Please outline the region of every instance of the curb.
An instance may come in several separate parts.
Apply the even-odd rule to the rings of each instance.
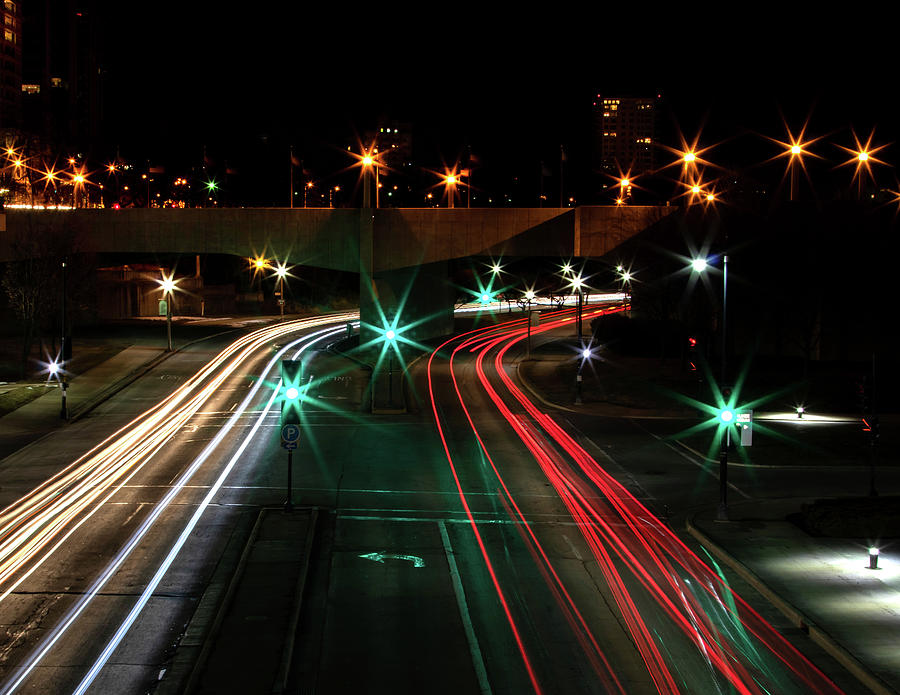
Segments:
[[[242,330],[237,327],[190,341],[181,346],[170,351],[163,350],[161,354],[138,367],[109,386],[97,392],[88,398],[86,402],[74,408],[68,419],[67,423],[79,420],[104,402],[160,364],[170,357],[195,344],[232,332]]]
[[[66,423],[75,422],[88,414],[104,402],[125,388],[176,353],[178,351],[164,352],[135,369],[128,374],[114,382],[110,385],[90,396],[86,401],[75,408],[70,413]]]
[[[263,507],[259,512],[230,577],[222,576],[231,563],[220,564],[202,595],[179,643],[170,666],[154,692],[157,695],[190,695],[201,686],[200,680],[222,625],[242,578],[256,539],[267,514],[281,511],[281,507]],[[309,524],[304,545],[304,561],[295,585],[288,623],[277,673],[273,675],[272,694],[278,694],[286,690],[294,653],[294,644],[303,604],[303,596],[308,575],[312,548],[318,526],[318,507],[311,507],[309,511]],[[230,543],[221,558],[237,553],[237,549]]]
[[[696,540],[704,546],[722,562],[728,566],[752,586],[774,607],[787,617],[790,622],[806,634],[820,647],[842,666],[864,686],[877,695],[896,695],[896,691],[889,687],[867,667],[822,629],[817,626],[789,602],[783,599],[752,571],[709,537],[695,525],[692,518],[687,518],[686,523],[686,530]]]

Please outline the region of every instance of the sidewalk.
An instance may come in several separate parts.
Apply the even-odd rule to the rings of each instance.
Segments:
[[[880,554],[877,570],[868,569],[869,559],[866,547],[846,539],[813,538],[784,518],[799,507],[799,502],[767,502],[762,504],[751,502],[730,505],[733,522],[716,522],[713,509],[688,520],[687,530],[721,562],[731,567],[813,640],[873,692],[887,694],[900,691],[900,557],[893,548]]]
[[[732,568],[793,623],[875,694],[900,693],[900,555],[895,547],[882,548],[877,571],[869,568],[868,549],[850,539],[813,537],[786,519],[788,515],[799,511],[803,500],[750,500],[730,505],[731,522],[716,522],[716,509],[709,509],[687,520],[687,531],[720,562]],[[608,404],[584,382],[585,396],[582,405],[574,405],[575,384],[560,379],[560,366],[569,358],[563,353],[517,362],[518,378],[529,393],[549,407],[596,416],[619,417],[696,417],[698,411],[679,408],[679,403],[653,403],[644,392],[638,405]],[[838,451],[836,465],[844,462]],[[770,453],[778,457],[774,446]]]
[[[177,329],[180,334],[175,352],[166,352],[162,332],[148,345],[143,338],[109,358],[84,372],[70,377],[66,397],[69,423],[78,420],[102,402],[130,384],[165,359],[206,336],[197,332],[184,338],[185,328],[201,326],[214,330],[218,328],[251,330],[278,320],[276,316],[257,316],[253,317],[178,317]],[[47,392],[0,417],[0,461],[16,451],[39,439],[48,432],[66,424],[62,416],[62,395],[58,381],[33,386]],[[140,323],[153,324],[164,323],[165,317],[145,317]],[[5,390],[21,388],[21,384],[0,385]]]
[[[142,346],[130,346],[111,358],[82,374],[74,376],[69,384],[66,397],[70,422],[84,416],[101,402],[129,384],[170,355],[162,348]],[[48,388],[46,393],[0,418],[0,460],[39,439],[48,432],[64,426],[65,422],[61,415],[62,401],[61,389],[57,386]]]
[[[294,643],[318,519],[318,509],[296,508],[290,514],[279,508],[262,508],[246,542],[242,544],[233,537],[187,628],[156,691],[157,695],[189,695],[193,693],[280,693],[286,690],[295,665]]]

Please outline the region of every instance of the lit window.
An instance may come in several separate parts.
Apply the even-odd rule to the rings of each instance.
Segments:
[[[36,84],[22,84],[22,92],[29,94],[36,94],[40,93],[40,85]]]

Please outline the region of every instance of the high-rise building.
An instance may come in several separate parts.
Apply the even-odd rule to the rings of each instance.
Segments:
[[[48,146],[87,147],[95,142],[100,126],[100,77],[97,50],[97,29],[92,0],[16,0],[22,2],[22,52],[20,90],[22,129]],[[14,3],[4,0],[7,6]]]
[[[398,169],[410,163],[412,154],[412,124],[395,121],[382,120],[376,130],[368,131],[365,135],[365,145],[374,147],[378,152],[382,161],[389,166]]]
[[[3,53],[0,57],[0,129],[20,128],[22,117],[22,18],[19,3],[15,0],[4,0],[2,10],[3,34],[0,38]]]
[[[655,168],[657,97],[611,97],[597,94],[593,106],[593,167],[606,185],[612,184],[615,179],[623,175],[636,176],[652,172]]]

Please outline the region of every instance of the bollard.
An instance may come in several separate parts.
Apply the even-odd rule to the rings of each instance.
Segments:
[[[878,559],[880,552],[878,548],[874,547],[870,547],[868,551],[869,555],[869,564],[868,569],[875,570],[879,569],[878,566]]]

